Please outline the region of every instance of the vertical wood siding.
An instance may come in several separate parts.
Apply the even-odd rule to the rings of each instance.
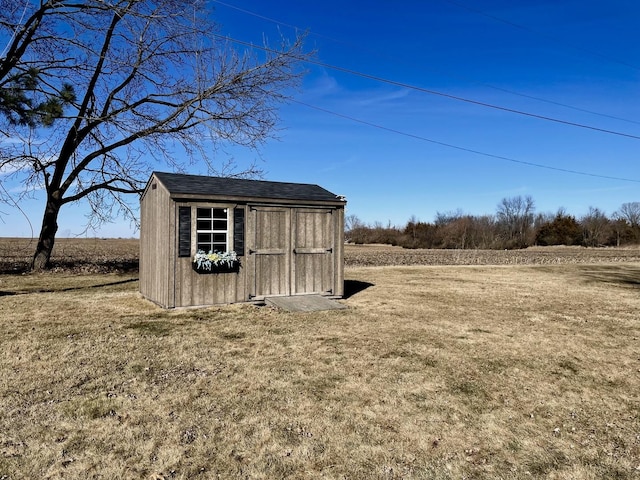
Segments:
[[[221,205],[208,202],[198,202],[197,204],[179,203],[176,208],[190,205],[192,209],[191,219],[192,251],[189,257],[176,258],[175,265],[175,307],[181,307],[242,302],[248,300],[248,295],[246,287],[246,276],[245,257],[240,257],[241,266],[238,272],[226,273],[200,273],[193,270],[192,259],[195,252],[196,232],[196,220],[195,209],[199,207],[215,207],[228,208],[235,213],[239,211],[244,212],[244,207],[231,208],[228,204]],[[232,220],[229,225],[229,238],[234,239],[236,226]],[[233,249],[237,247],[232,244]]]
[[[170,289],[171,275],[173,262],[171,257],[170,238],[170,228],[173,203],[170,198],[168,193],[160,183],[152,179],[146,192],[141,201],[140,262],[139,271],[140,293],[150,300],[162,306],[171,307]]]
[[[199,273],[193,270],[190,259],[180,257],[176,265],[176,307],[208,305],[243,302],[248,300],[246,289],[246,269],[243,265],[237,273]]]
[[[343,278],[343,226],[344,216],[342,208],[267,207],[254,205],[250,210],[249,221],[247,225],[247,239],[249,243],[247,267],[247,278],[250,296],[259,299],[269,296],[301,294],[327,294],[341,297],[344,293]]]
[[[334,267],[333,258],[334,254],[333,213],[333,209],[314,209],[296,208],[295,212],[293,230],[294,244],[293,248],[294,258],[293,269],[294,287],[294,293],[299,294],[317,293],[322,294],[333,294],[334,288],[333,275]]]
[[[269,207],[250,207],[248,235],[251,271],[249,280],[252,297],[261,298],[271,295],[290,295],[290,287],[291,213],[289,208]]]
[[[341,297],[344,296],[344,208],[337,208],[334,213],[333,220],[334,251],[334,276],[333,281],[334,287],[334,291],[333,295]]]

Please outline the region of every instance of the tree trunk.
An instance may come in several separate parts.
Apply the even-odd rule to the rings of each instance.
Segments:
[[[58,228],[57,220],[60,209],[60,204],[53,199],[49,198],[44,212],[42,225],[38,243],[36,249],[31,266],[31,271],[42,271],[49,268],[51,255],[54,247],[55,238]]]

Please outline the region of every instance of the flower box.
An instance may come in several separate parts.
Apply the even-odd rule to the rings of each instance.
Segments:
[[[219,253],[221,252],[211,252],[206,253],[200,249],[194,257],[192,264],[194,270],[198,273],[235,273],[239,272],[240,262],[235,251]]]

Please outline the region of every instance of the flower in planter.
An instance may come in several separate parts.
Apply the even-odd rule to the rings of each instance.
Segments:
[[[202,250],[198,250],[193,260],[194,266],[199,270],[204,270],[211,271],[217,268],[235,268],[238,264],[238,259],[235,251],[223,252],[222,253],[210,251],[206,253]]]

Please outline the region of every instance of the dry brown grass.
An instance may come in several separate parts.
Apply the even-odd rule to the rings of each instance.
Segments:
[[[0,477],[4,480],[43,478],[296,478],[411,479],[478,478],[637,479],[640,475],[640,263],[535,266],[434,266],[347,268],[348,310],[313,313],[292,313],[246,305],[164,311],[138,297],[135,275],[0,275]]]

